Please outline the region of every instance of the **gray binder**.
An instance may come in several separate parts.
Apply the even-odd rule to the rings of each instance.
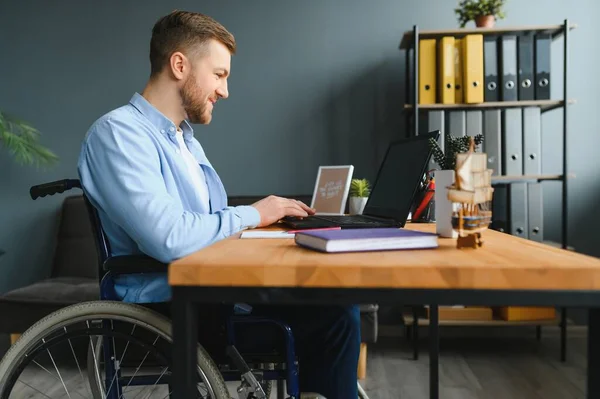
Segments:
[[[484,128],[483,135],[484,133],[483,149],[487,156],[488,164],[488,168],[493,169],[493,176],[501,175],[502,171],[502,154],[501,137],[502,133],[501,128],[501,110],[488,110],[484,112]]]
[[[448,113],[448,127],[447,132],[450,136],[455,137],[462,137],[466,135],[466,118],[465,111],[452,111]]]
[[[537,34],[535,41],[535,98],[538,100],[550,99],[550,86],[551,64],[551,38],[549,34]]]
[[[495,230],[506,233],[509,233],[510,220],[510,216],[508,212],[508,199],[509,185],[505,184],[498,184],[494,186],[492,202],[492,222],[490,227]]]
[[[509,191],[509,207],[510,227],[511,235],[515,235],[524,238],[528,238],[529,228],[527,214],[527,183],[523,182],[524,183],[511,183]]]
[[[542,183],[529,183],[527,189],[527,197],[528,212],[527,212],[529,231],[529,239],[539,242],[543,242],[543,208]]]
[[[530,34],[528,34],[518,37],[518,100],[534,100],[535,96],[534,75],[534,36]]]
[[[484,101],[487,102],[499,101],[499,90],[498,83],[499,85],[498,62],[498,49],[497,47],[498,37],[493,35],[485,36],[484,41],[484,73],[485,75],[484,79],[485,83],[484,92]]]
[[[518,108],[512,108],[502,111],[502,126],[503,132],[502,136],[503,150],[503,155],[502,160],[503,170],[505,175],[523,175],[523,167],[522,154],[523,150],[522,131],[522,111]]]
[[[482,111],[466,111],[466,136],[474,136],[483,133]]]
[[[523,152],[524,156],[523,161],[523,173],[526,175],[537,175],[541,174],[541,115],[540,108],[536,107],[525,107],[523,110]]]
[[[500,66],[501,86],[500,95],[501,101],[517,101],[517,87],[516,83],[517,75],[517,49],[516,36],[510,35],[505,36],[501,36],[499,40],[500,48]]]
[[[442,110],[437,110],[433,111],[428,111],[428,121],[427,125],[428,127],[427,131],[440,130],[438,142],[439,147],[444,151],[445,131],[444,126],[445,128],[444,111]],[[429,169],[439,169],[440,167],[435,161],[432,155],[430,163]]]

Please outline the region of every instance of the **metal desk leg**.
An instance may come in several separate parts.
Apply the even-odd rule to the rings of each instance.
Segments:
[[[561,361],[564,362],[566,361],[566,354],[567,348],[566,350],[567,340],[567,309],[565,308],[561,308],[560,336],[561,344]]]
[[[413,360],[418,360],[419,354],[419,333],[418,316],[419,316],[418,312],[418,308],[416,306],[412,308],[413,314],[413,325],[412,330],[413,352]]]
[[[439,339],[439,310],[438,305],[430,305],[430,322],[429,326],[430,340],[430,352],[429,356],[430,362],[430,399],[438,399],[439,397]]]
[[[588,314],[589,314],[588,323],[588,364],[587,387],[587,399],[600,398],[600,308],[590,308]]]
[[[171,397],[185,399],[194,399],[198,396],[197,387],[197,374],[196,370],[197,364],[197,306],[186,299],[185,293],[176,287],[173,287],[172,313],[173,345],[173,356],[172,360],[173,380],[173,393]]]

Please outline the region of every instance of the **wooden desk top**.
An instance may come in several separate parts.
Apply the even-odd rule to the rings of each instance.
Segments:
[[[171,285],[279,287],[380,288],[534,289],[587,290],[600,289],[600,259],[556,248],[499,232],[489,230],[483,233],[484,245],[478,249],[457,249],[455,239],[439,238],[440,248],[427,250],[368,252],[325,254],[297,246],[292,239],[240,239],[238,234],[221,241],[186,257],[173,262],[169,268],[169,281]],[[406,228],[424,231],[434,231],[434,225],[408,224]]]

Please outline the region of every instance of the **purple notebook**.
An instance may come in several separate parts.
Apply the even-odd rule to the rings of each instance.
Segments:
[[[300,232],[295,234],[295,241],[298,245],[324,252],[348,252],[367,251],[434,248],[438,246],[438,239],[436,234],[396,228],[372,228],[368,229],[350,229]]]

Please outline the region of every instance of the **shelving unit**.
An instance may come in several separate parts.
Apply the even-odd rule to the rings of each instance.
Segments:
[[[568,106],[577,102],[568,97],[569,41],[569,32],[577,27],[565,19],[563,24],[555,25],[526,26],[440,30],[420,30],[417,25],[404,33],[399,48],[406,51],[406,91],[405,96],[407,103],[402,107],[406,115],[406,131],[416,136],[419,132],[419,113],[434,110],[483,110],[531,107],[539,107],[541,113],[562,109],[563,115],[562,136],[563,142],[562,157],[562,173],[557,175],[500,175],[492,177],[492,184],[501,185],[519,182],[538,182],[554,181],[562,183],[562,211],[561,241],[558,245],[564,249],[573,249],[568,246],[568,202],[567,195],[568,179],[576,177],[568,172],[567,152]],[[539,33],[550,34],[552,41],[562,36],[564,53],[563,62],[562,99],[481,102],[473,104],[419,104],[419,39],[439,39],[446,36],[461,38],[471,34],[502,36],[507,35],[522,35],[529,33]],[[565,309],[561,309],[559,317],[555,320],[509,321],[499,320],[439,320],[437,325],[470,326],[506,326],[529,325],[536,326],[539,338],[542,325],[561,325],[561,361],[566,360],[566,334],[567,318]],[[404,314],[404,323],[412,332],[414,347],[414,358],[418,359],[418,351],[416,341],[418,334],[418,327],[431,324],[428,319],[419,317],[417,308],[412,308],[412,314]],[[438,320],[438,309],[432,313],[432,320]],[[430,353],[437,363],[437,353]],[[437,337],[436,327],[432,332]],[[438,306],[431,304],[431,308]]]
[[[522,100],[520,101],[509,101],[487,102],[471,104],[420,104],[419,107],[422,110],[433,110],[440,109],[457,110],[480,109],[520,108],[531,106],[536,106],[540,108],[542,113],[564,106],[564,101],[560,100]],[[404,108],[408,110],[413,108],[413,104],[405,104]],[[575,100],[572,99],[568,100],[568,104],[574,104]]]

